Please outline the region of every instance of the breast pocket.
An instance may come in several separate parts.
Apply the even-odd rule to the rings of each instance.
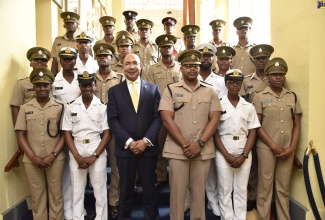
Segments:
[[[164,74],[155,74],[154,76],[154,80],[155,84],[159,86],[159,87],[163,85],[166,85],[166,79]]]
[[[173,108],[174,106],[174,111],[177,112],[178,115],[183,115],[183,114],[185,115],[189,113],[185,110],[188,104],[189,100],[189,99],[182,97],[177,97],[174,99]]]
[[[80,122],[81,118],[80,116],[73,116],[71,117],[72,123],[77,124]]]
[[[100,123],[101,119],[99,114],[92,114],[90,117],[91,121],[96,124],[96,125]]]
[[[244,123],[245,121],[246,125],[250,120],[251,122],[251,118],[250,115],[246,114],[242,114],[241,117]]]
[[[35,97],[35,93],[34,90],[28,89],[30,90],[26,90],[25,93],[25,102],[29,102],[31,100]]]
[[[227,114],[222,114],[220,118],[220,121],[224,121],[223,122],[230,118],[231,116],[231,114],[229,114],[225,113]]]
[[[263,103],[263,117],[275,117],[279,115],[279,111],[277,103],[269,102],[271,103]]]
[[[202,97],[203,98],[199,98],[198,101],[198,113],[201,114],[206,115],[210,112],[211,104],[211,100],[210,98],[206,98]]]
[[[26,114],[26,118],[27,130],[30,130],[35,128],[36,124],[36,115],[32,114]]]

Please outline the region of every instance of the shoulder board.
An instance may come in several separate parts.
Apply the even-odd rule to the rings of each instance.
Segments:
[[[255,73],[251,73],[251,74],[244,76],[244,78],[249,78],[250,77]]]
[[[107,102],[105,102],[101,101],[102,104],[107,105]]]
[[[27,77],[16,80],[19,81],[29,78],[28,75]]]
[[[206,85],[213,86],[213,85],[206,82],[200,80],[200,83],[204,85]]]
[[[73,103],[75,100],[72,101],[67,103],[68,105]]]
[[[222,100],[222,96],[221,98],[218,100]]]

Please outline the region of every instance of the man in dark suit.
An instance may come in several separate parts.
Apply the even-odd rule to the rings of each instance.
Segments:
[[[128,54],[123,61],[123,69],[126,80],[121,83],[114,86],[108,91],[108,103],[107,107],[109,127],[116,138],[115,149],[115,153],[117,160],[117,164],[120,176],[120,191],[119,214],[119,219],[130,219],[132,210],[132,198],[136,171],[138,171],[139,179],[143,188],[143,202],[145,219],[150,220],[158,219],[159,215],[155,187],[155,172],[159,147],[157,142],[157,138],[161,125],[161,119],[158,112],[160,97],[159,88],[155,85],[147,82],[140,79],[140,71],[142,66],[139,57],[133,54]]]

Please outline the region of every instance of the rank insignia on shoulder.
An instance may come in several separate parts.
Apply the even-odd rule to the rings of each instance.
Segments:
[[[55,87],[55,90],[62,90],[64,88],[62,87]]]
[[[247,86],[246,89],[252,89],[253,87],[253,85],[249,85],[251,86]]]
[[[26,77],[24,78],[16,80],[19,81],[29,78],[30,77]]]
[[[183,97],[183,94],[175,93],[175,97]]]
[[[72,104],[75,100],[72,101],[67,103],[68,104]]]
[[[27,92],[31,92],[35,90],[32,88],[28,89],[26,89]]]
[[[27,111],[29,112],[25,112],[25,114],[33,114],[33,111]]]
[[[105,102],[101,101],[102,104],[107,105],[107,102]]]
[[[77,116],[77,113],[71,113],[71,116]]]
[[[226,111],[221,111],[221,115],[226,114]]]
[[[265,103],[273,102],[273,100],[272,99],[268,99],[266,100],[262,101]]]

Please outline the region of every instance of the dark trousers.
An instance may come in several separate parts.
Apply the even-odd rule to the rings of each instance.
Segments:
[[[140,182],[143,189],[143,205],[144,215],[146,220],[153,220],[158,219],[159,215],[157,201],[157,197],[154,185],[155,185],[155,173],[157,161],[157,156],[151,156],[147,157],[141,155],[130,158],[117,157],[117,164],[119,172],[120,178],[119,184],[120,184],[119,211],[118,219],[121,220],[130,219],[132,211],[133,189],[134,189],[136,170],[138,173],[138,177]]]

